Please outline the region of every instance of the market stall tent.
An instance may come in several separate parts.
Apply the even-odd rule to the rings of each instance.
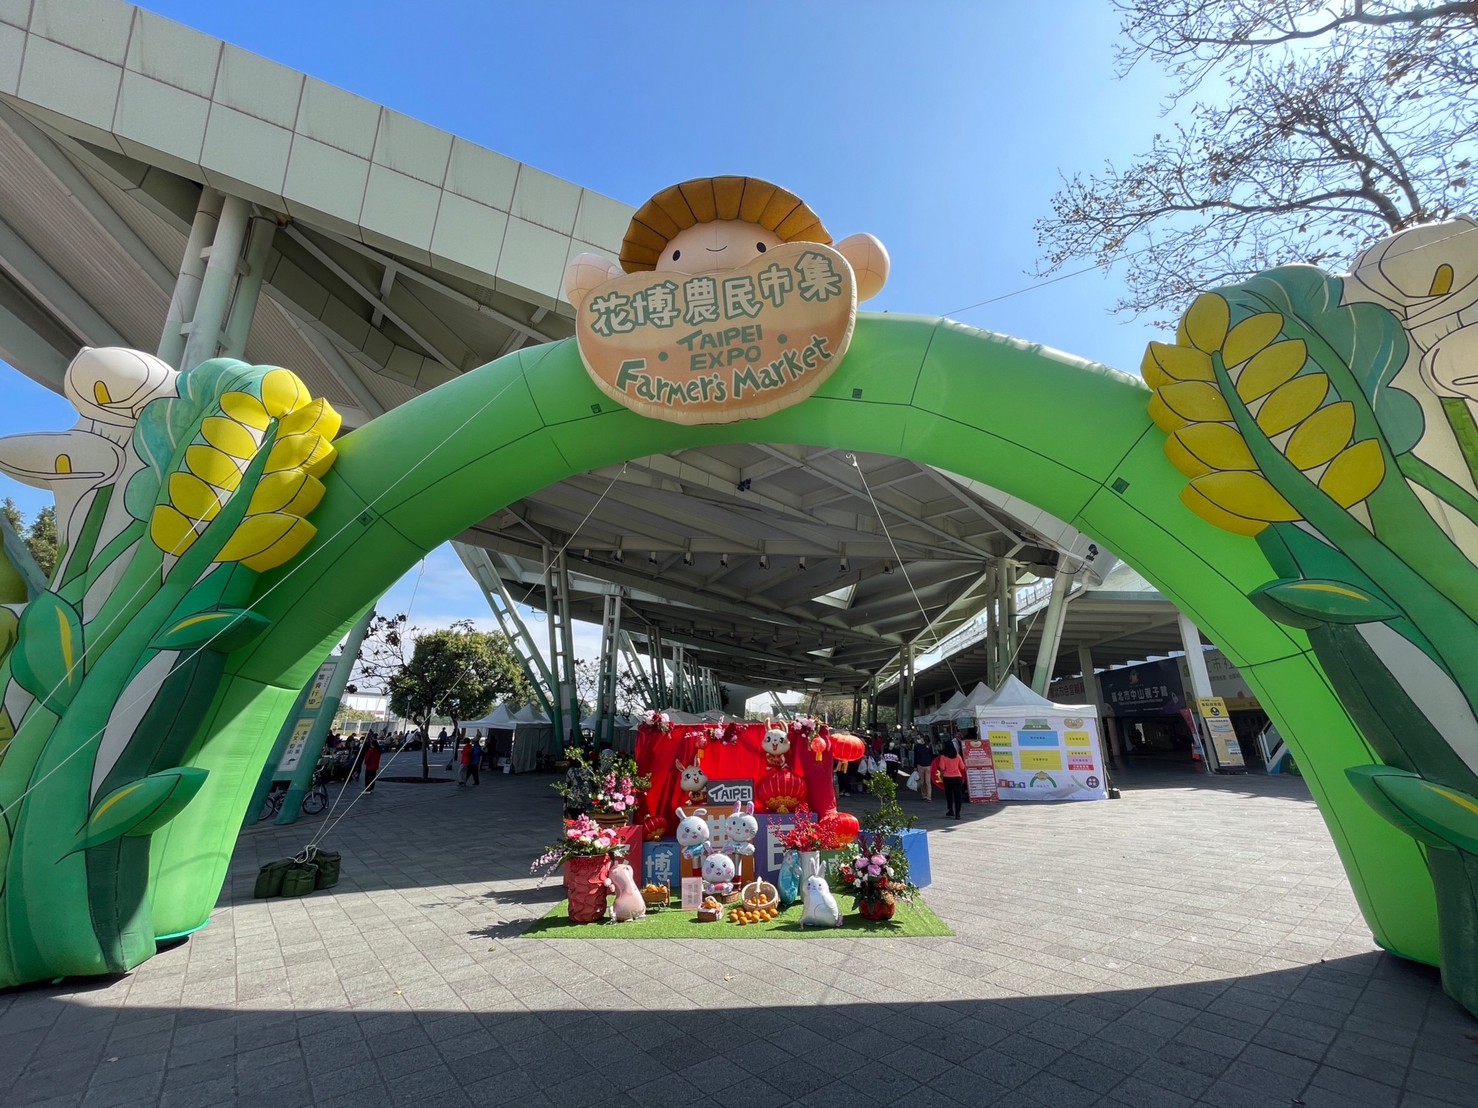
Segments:
[[[987,702],[976,707],[974,720],[980,738],[990,742],[1001,800],[1066,800],[1107,799],[1107,788],[1095,706],[1058,704],[1036,693],[1012,675]]]
[[[979,682],[962,704],[950,717],[957,726],[973,727],[975,723],[975,709],[987,703],[995,696],[996,692],[983,682]]]

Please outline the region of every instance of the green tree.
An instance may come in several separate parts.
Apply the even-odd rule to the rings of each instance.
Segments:
[[[1044,256],[1037,273],[1044,277],[1076,262],[1121,263],[1127,291],[1116,308],[1135,314],[1178,311],[1195,291],[1235,282],[1277,265],[1302,262],[1338,269],[1375,238],[1414,224],[1448,217],[1473,205],[1470,165],[1478,152],[1478,75],[1472,56],[1478,41],[1478,3],[1419,5],[1366,0],[1172,0],[1115,0],[1123,16],[1122,70],[1147,62],[1161,66],[1176,84],[1167,111],[1169,126],[1129,163],[1067,176],[1052,202],[1053,214],[1035,224]]]
[[[51,506],[42,509],[27,527],[24,514],[12,498],[6,497],[0,504],[0,519],[22,538],[32,557],[44,576],[49,579],[55,567],[58,551],[55,508]]]
[[[450,718],[455,729],[463,720],[475,719],[487,712],[500,699],[532,695],[515,652],[502,634],[479,632],[465,619],[447,629],[425,633],[416,638],[411,659],[387,681],[392,712],[415,723],[422,736],[423,779],[430,777],[426,743],[433,718]]]
[[[346,708],[341,707],[335,716],[332,726],[335,731],[339,730],[345,723],[356,722],[370,722],[378,719],[375,713],[364,709]]]
[[[58,554],[58,542],[55,507],[49,506],[42,509],[33,520],[25,535],[25,542],[35,560],[45,576],[49,579],[56,565]]]

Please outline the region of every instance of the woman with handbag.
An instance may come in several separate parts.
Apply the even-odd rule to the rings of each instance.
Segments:
[[[933,768],[936,781],[941,783],[945,793],[947,812],[947,818],[959,819],[965,798],[965,767],[953,739],[945,739],[940,757],[934,759]]]

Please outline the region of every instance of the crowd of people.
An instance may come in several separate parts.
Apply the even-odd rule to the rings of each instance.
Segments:
[[[334,733],[328,735],[321,758],[323,772],[329,780],[350,780],[363,783],[364,791],[372,793],[384,759],[402,751],[420,751],[422,743],[418,733],[405,731],[393,732],[387,730],[383,732],[371,730],[362,736]],[[427,742],[428,752],[451,754],[445,765],[446,769],[458,769],[458,787],[480,785],[480,770],[485,758],[491,753],[481,735],[469,736],[461,727],[450,733],[443,727],[437,736]]]
[[[932,804],[936,788],[943,794],[946,804],[946,818],[959,819],[966,799],[965,770],[959,746],[953,738],[933,739],[917,730],[897,740],[886,740],[880,732],[867,735],[868,751],[866,757],[838,768],[838,792],[844,795],[856,795],[864,790],[866,777],[874,773],[918,773],[915,783],[920,800]]]

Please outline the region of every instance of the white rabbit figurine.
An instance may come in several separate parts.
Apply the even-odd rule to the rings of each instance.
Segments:
[[[707,798],[706,789],[709,780],[696,761],[691,765],[686,765],[680,760],[676,760],[675,764],[681,776],[680,781],[680,786],[687,794],[689,804],[697,805],[704,802]]]
[[[705,883],[705,892],[727,893],[732,891],[735,868],[733,860],[726,854],[713,849],[710,843],[702,864],[702,877]]]
[[[641,918],[646,915],[646,906],[643,896],[636,886],[632,866],[625,862],[619,862],[612,866],[607,883],[614,896],[612,907],[613,920],[618,923]]]
[[[696,858],[703,854],[710,839],[711,832],[707,817],[706,809],[699,808],[689,815],[680,806],[676,811],[679,821],[675,834],[680,850],[689,857]]]
[[[803,905],[800,926],[817,926],[837,928],[842,927],[842,914],[825,878],[820,876],[812,875],[806,879],[802,897]]]
[[[754,816],[754,802],[741,802],[735,801],[735,812],[725,817],[723,837],[731,854],[750,856],[756,852],[753,842],[758,834],[759,828],[758,820]]]

